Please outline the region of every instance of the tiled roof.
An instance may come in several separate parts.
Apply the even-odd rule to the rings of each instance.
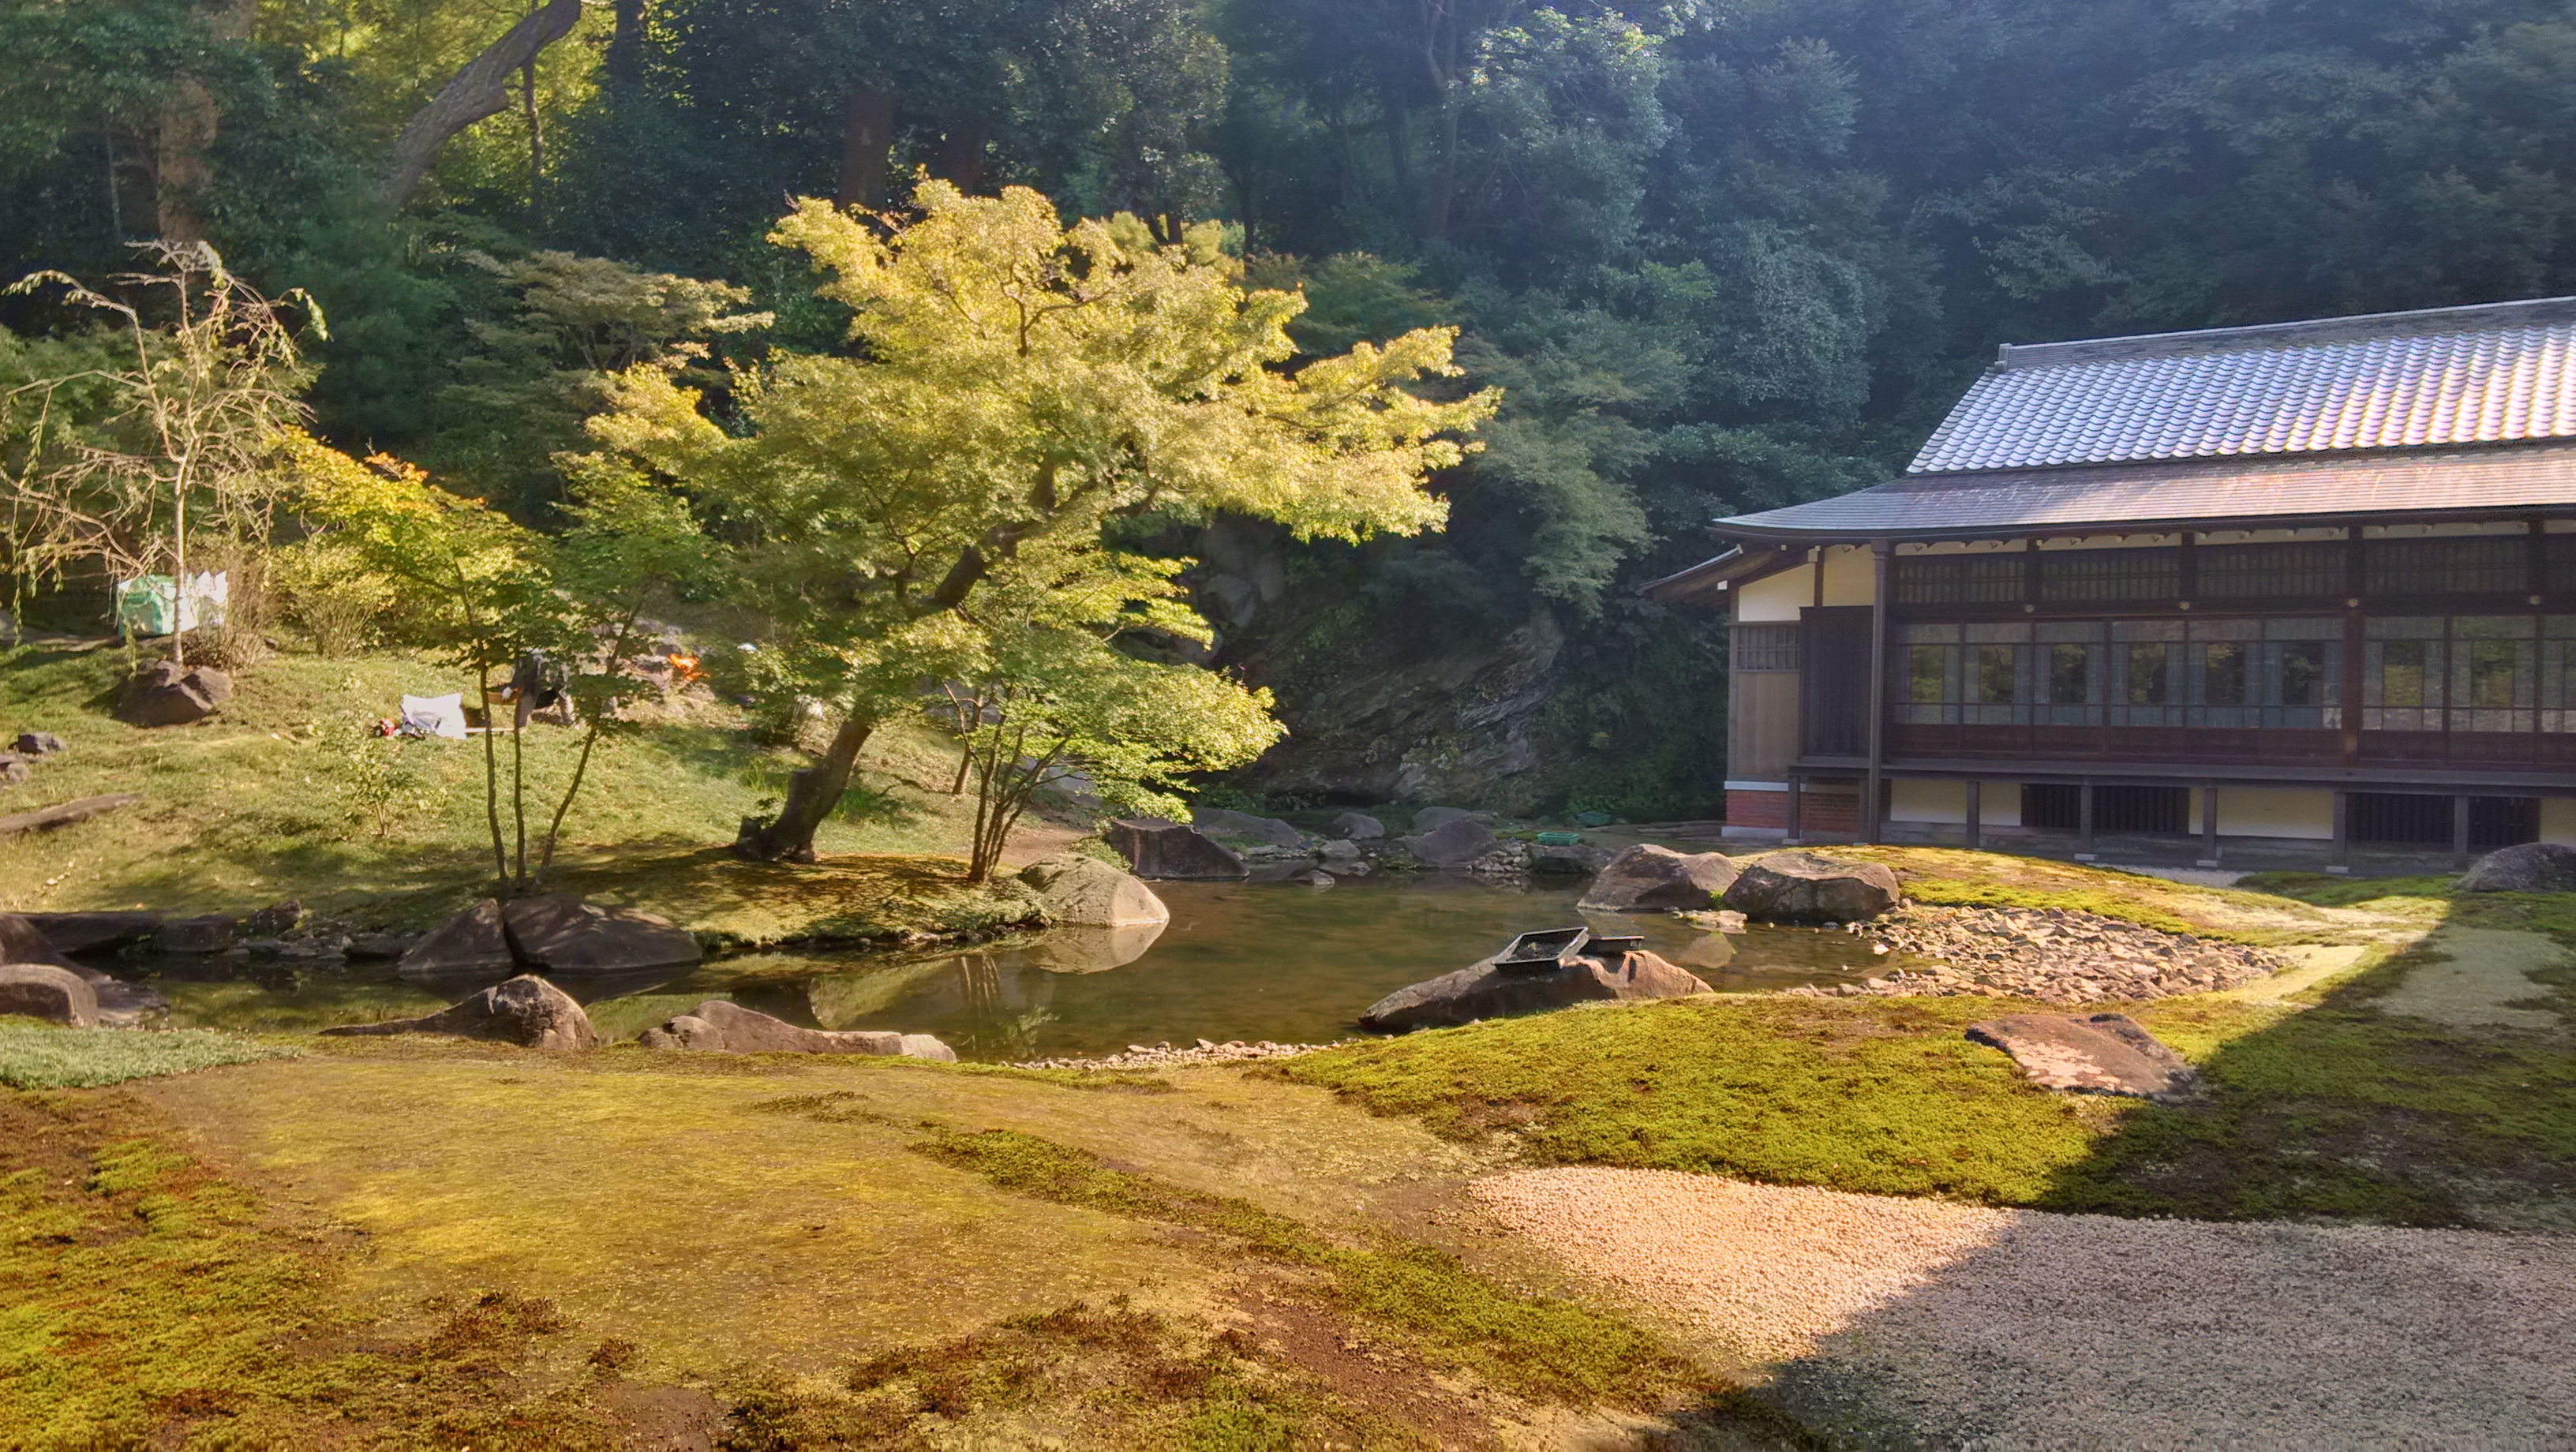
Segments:
[[[1979,378],[1907,469],[1915,475],[2086,464],[2452,445],[2576,437],[2576,297],[2242,328],[2004,348],[1997,365]]]
[[[1738,539],[1856,536],[1867,538],[1961,537],[1978,531],[2097,526],[2205,526],[2228,521],[2316,521],[2410,511],[2468,514],[2543,509],[2562,514],[2576,509],[2576,444],[2385,454],[2346,454],[2302,459],[2211,461],[1948,475],[1905,479],[1829,499],[1716,521],[1717,534]]]

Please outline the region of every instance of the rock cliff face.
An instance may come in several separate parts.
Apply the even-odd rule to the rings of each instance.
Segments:
[[[1537,724],[1551,693],[1566,636],[1552,617],[1542,611],[1487,648],[1458,648],[1423,660],[1353,660],[1324,682],[1281,687],[1280,713],[1291,734],[1245,775],[1260,790],[1373,801],[1464,801],[1508,812],[1530,811],[1545,792]],[[1253,679],[1264,680],[1264,661],[1258,655],[1246,661]]]

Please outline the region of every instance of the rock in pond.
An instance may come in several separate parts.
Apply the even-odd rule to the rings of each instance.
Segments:
[[[1411,824],[1416,834],[1430,833],[1449,823],[1463,820],[1489,824],[1493,814],[1445,806],[1432,806],[1420,809],[1413,816]]]
[[[160,915],[144,911],[98,911],[94,912],[34,913],[21,916],[54,951],[66,954],[125,947],[145,941],[157,933],[163,921]],[[5,926],[0,926],[0,956],[15,961],[50,961],[26,958]]]
[[[1202,833],[1239,838],[1276,847],[1298,848],[1306,845],[1305,836],[1287,821],[1216,808],[1198,808],[1193,811],[1193,825]]]
[[[1567,966],[1539,973],[1502,972],[1490,960],[1399,990],[1376,1003],[1359,1017],[1365,1026],[1387,1032],[1463,1024],[1480,1019],[1521,1015],[1595,1001],[1668,998],[1712,991],[1704,981],[1651,952],[1627,951],[1612,959],[1579,956]]]
[[[1686,854],[1665,847],[1643,844],[1629,847],[1608,861],[1578,904],[1585,911],[1635,912],[1708,910],[1737,881],[1739,869],[1731,859],[1718,852]]]
[[[1385,838],[1387,831],[1383,823],[1376,817],[1355,811],[1345,811],[1332,818],[1326,828],[1326,836],[1331,839],[1354,842],[1379,840]]]
[[[2576,892],[2576,847],[2534,842],[2503,848],[2480,857],[2455,883],[2456,890],[2470,892]]]
[[[1564,878],[1595,877],[1616,859],[1608,849],[1587,844],[1556,844],[1541,843],[1530,846],[1526,871],[1535,876]]]
[[[206,717],[233,694],[229,677],[222,671],[207,667],[183,669],[172,661],[158,661],[138,672],[130,681],[113,714],[119,721],[146,728],[191,724]]]
[[[935,1036],[884,1031],[835,1031],[803,1028],[723,999],[705,1001],[690,1011],[642,1033],[638,1040],[645,1048],[740,1053],[783,1052],[907,1056],[946,1062],[956,1061],[955,1052]]]
[[[1468,816],[1462,815],[1449,819],[1434,829],[1399,839],[1402,845],[1420,861],[1435,867],[1462,867],[1474,862],[1494,848],[1499,839],[1490,828]]]
[[[386,1036],[416,1033],[443,1034],[507,1042],[538,1049],[567,1050],[594,1047],[598,1038],[580,1004],[542,978],[524,974],[488,988],[443,1011],[422,1017],[323,1029],[325,1036]]]
[[[503,925],[508,945],[520,966],[555,976],[597,976],[690,966],[702,961],[701,950],[693,935],[660,916],[630,908],[593,905],[569,894],[553,893],[512,900],[502,906]]]
[[[1169,909],[1142,880],[1109,864],[1079,853],[1069,852],[1047,857],[1022,870],[1020,880],[1036,891],[1051,923],[1068,927],[1117,928],[1166,924],[1170,917]]]
[[[66,969],[77,968],[64,954],[72,950],[61,948],[34,918],[20,915],[0,913],[0,962],[16,964],[43,964]]]
[[[1757,921],[1804,923],[1850,923],[1872,919],[1894,908],[1901,900],[1901,888],[1892,870],[1879,863],[1844,863],[1809,851],[1791,850],[1768,853],[1743,866],[1740,874],[1723,893],[1724,906]]]
[[[0,1016],[24,1016],[68,1027],[89,1028],[99,1026],[99,1007],[93,986],[81,973],[49,963],[0,963]]]
[[[154,936],[155,947],[164,954],[201,955],[221,954],[235,945],[241,925],[237,919],[218,913],[165,920],[160,926]]]
[[[2030,1081],[2048,1089],[2172,1100],[2189,1096],[2198,1087],[2198,1074],[2182,1057],[2124,1014],[2105,1013],[2082,1017],[2035,1014],[2008,1016],[1971,1025],[1964,1033],[1969,1040],[2008,1052]]]
[[[1135,875],[1148,880],[1227,880],[1244,878],[1248,872],[1241,857],[1191,827],[1156,817],[1113,820],[1105,835],[1110,846],[1128,860]]]
[[[397,972],[412,978],[466,978],[508,973],[518,967],[504,928],[501,906],[496,899],[483,899],[448,919],[400,955]]]

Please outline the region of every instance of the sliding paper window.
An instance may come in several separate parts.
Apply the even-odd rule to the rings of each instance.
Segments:
[[[2341,624],[2331,619],[1998,623],[1907,626],[1898,669],[1907,686],[1899,719],[1916,724],[2331,729],[2341,724]]]
[[[2365,624],[2363,728],[2372,731],[2510,733],[2576,731],[2576,616],[2376,617]]]

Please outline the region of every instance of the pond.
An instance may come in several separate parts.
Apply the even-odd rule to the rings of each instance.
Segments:
[[[936,1033],[967,1059],[998,1060],[1116,1052],[1132,1044],[1246,1041],[1319,1042],[1357,1034],[1354,1016],[1390,991],[1488,957],[1517,932],[1586,923],[1605,933],[1629,933],[1722,991],[1762,991],[1856,980],[1898,964],[1872,955],[1866,938],[1838,931],[1760,926],[1738,936],[1703,931],[1666,914],[1586,915],[1576,910],[1579,885],[1508,887],[1465,877],[1427,874],[1348,879],[1327,890],[1293,882],[1157,883],[1172,920],[1161,930],[1060,930],[1023,946],[916,957],[759,954],[710,962],[680,978],[634,983],[566,982],[605,1039],[625,1038],[715,996],[809,1027]],[[173,1003],[172,1025],[287,1032],[429,1012],[471,990],[472,984],[411,985],[372,965],[290,971],[203,961],[156,964],[151,980]]]

